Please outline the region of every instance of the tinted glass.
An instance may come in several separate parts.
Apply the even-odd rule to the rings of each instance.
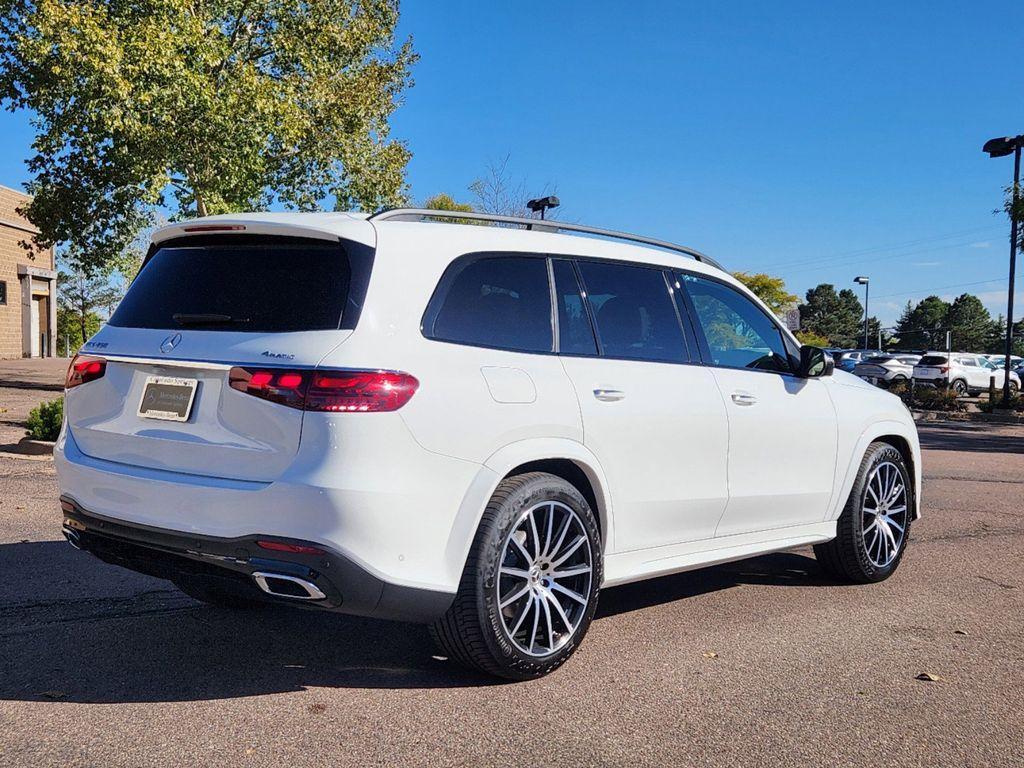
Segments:
[[[695,308],[698,323],[705,337],[713,364],[725,367],[791,372],[787,351],[779,328],[758,306],[736,290],[718,282],[686,274],[682,280]]]
[[[179,247],[161,248],[148,259],[110,320],[112,326],[165,329],[195,328],[206,331],[243,331],[276,332],[337,329],[345,306],[350,275],[347,257],[338,244],[275,244],[269,245]]]
[[[552,262],[558,307],[559,352],[573,354],[595,355],[597,350],[596,342],[572,262],[557,259]]]
[[[526,257],[485,257],[454,264],[442,280],[440,289],[427,313],[428,323],[423,332],[430,338],[467,344],[532,352],[550,352],[553,348],[551,305],[546,259]]]
[[[686,345],[681,325],[663,273],[658,269],[635,266],[582,261],[578,263],[601,345],[601,354],[611,357],[669,362],[683,362],[687,360]]]
[[[939,366],[946,365],[948,359],[944,356],[930,355],[926,355],[920,359],[918,365],[925,366]]]
[[[0,304],[7,304],[7,285],[5,281],[0,281]]]

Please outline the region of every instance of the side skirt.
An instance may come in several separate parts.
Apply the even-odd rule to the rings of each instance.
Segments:
[[[836,537],[836,521],[831,521],[675,544],[666,546],[605,555],[605,573],[604,586],[612,586],[715,565],[765,554],[828,541]]]

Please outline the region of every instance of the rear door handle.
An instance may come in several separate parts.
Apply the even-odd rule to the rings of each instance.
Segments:
[[[612,402],[619,401],[625,398],[625,393],[619,390],[607,389],[595,389],[593,391],[594,397],[600,401],[607,402]]]
[[[733,392],[731,398],[736,405],[743,406],[751,406],[757,404],[757,397],[751,393],[745,392]]]

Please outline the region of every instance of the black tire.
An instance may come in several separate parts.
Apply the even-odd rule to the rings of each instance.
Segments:
[[[174,579],[172,583],[180,590],[190,597],[205,604],[224,608],[248,610],[268,607],[270,603],[255,597],[247,597],[242,591],[220,584],[216,580],[182,576]]]
[[[507,478],[499,484],[484,512],[471,548],[455,600],[446,614],[430,626],[431,636],[442,651],[453,660],[488,674],[514,680],[528,680],[548,674],[564,663],[579,645],[593,619],[603,574],[600,533],[595,517],[587,501],[575,487],[557,476],[540,472],[532,472]],[[587,592],[588,601],[577,619],[578,624],[553,652],[546,655],[528,655],[511,640],[500,608],[496,585],[507,541],[522,521],[525,513],[543,502],[557,502],[574,512],[585,535],[591,569]],[[529,549],[530,542],[524,540],[523,545]],[[531,599],[530,592],[523,599]]]
[[[961,379],[957,379],[950,384],[950,388],[956,393],[957,397],[963,397],[969,394],[967,383]]]
[[[836,538],[826,543],[814,546],[815,556],[824,569],[841,580],[858,583],[871,583],[883,581],[893,574],[901,562],[909,537],[911,520],[914,509],[914,488],[910,473],[899,451],[888,443],[875,442],[870,445],[861,463],[858,474],[845,507],[838,521]],[[886,462],[896,465],[906,490],[906,512],[904,523],[904,532],[895,556],[889,564],[881,567],[872,562],[864,537],[864,506],[867,495],[867,482],[875,468]]]
[[[1016,382],[1010,381],[1009,386],[1010,392],[1013,394],[1017,393],[1019,389],[1019,385]]]

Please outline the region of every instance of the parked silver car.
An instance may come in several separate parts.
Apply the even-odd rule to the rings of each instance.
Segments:
[[[888,386],[895,382],[909,380],[913,374],[913,367],[921,359],[921,355],[903,354],[885,354],[869,358],[855,366],[853,373],[871,384],[882,386]]]

